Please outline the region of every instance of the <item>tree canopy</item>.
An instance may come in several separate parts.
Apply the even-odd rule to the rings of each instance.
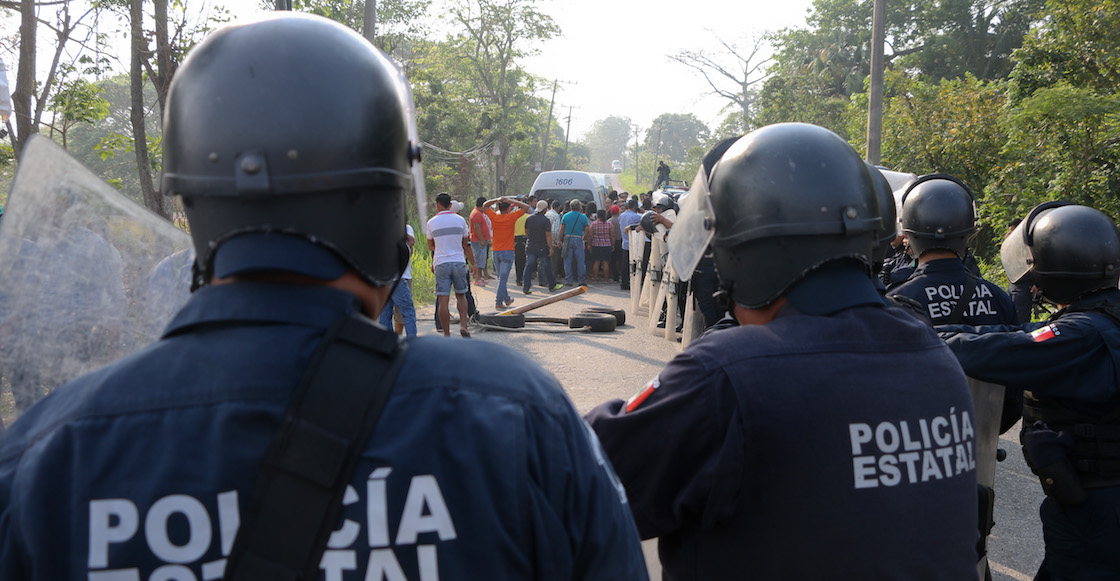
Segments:
[[[872,0],[816,0],[803,26],[777,31],[763,38],[774,51],[766,69],[755,68],[760,55],[725,41],[724,52],[682,50],[677,61],[710,78],[712,91],[727,92],[723,118],[711,128],[689,111],[666,111],[645,127],[620,114],[597,120],[581,141],[573,141],[549,101],[551,85],[526,67],[527,57],[559,32],[542,0],[450,0],[442,19],[430,15],[430,0],[380,0],[374,42],[401,65],[413,87],[429,192],[447,191],[463,202],[480,195],[525,193],[535,177],[537,166],[609,171],[611,160],[625,160],[627,180],[652,185],[657,160],[667,160],[676,179],[691,179],[701,154],[718,140],[766,124],[789,121],[811,122],[833,130],[863,151],[867,114]],[[975,190],[982,223],[977,249],[982,262],[993,263],[1006,222],[1044,200],[1061,198],[1092,205],[1116,217],[1120,208],[1120,0],[891,0],[888,12],[882,160],[889,168],[916,173],[946,172],[961,177]],[[87,24],[98,13],[79,11],[76,0],[0,0],[0,11],[43,33],[17,38],[32,54],[9,41],[9,52],[21,51],[9,140],[0,157],[9,176],[14,152],[30,133],[46,132],[110,181],[127,190],[140,192],[145,168],[158,176],[161,97],[178,63],[198,39],[221,20],[222,12],[202,14],[195,0],[100,0],[88,6],[120,17],[121,34],[139,36],[132,69],[104,48],[105,35]],[[362,30],[365,6],[363,0],[295,0],[295,9],[321,14]],[[138,32],[127,32],[132,21],[141,23]],[[140,18],[129,21],[134,9],[142,9]]]

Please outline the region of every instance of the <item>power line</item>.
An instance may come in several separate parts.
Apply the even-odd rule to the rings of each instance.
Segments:
[[[426,149],[430,149],[435,152],[450,156],[458,157],[459,156],[473,156],[491,148],[495,142],[492,141],[486,144],[481,145],[469,150],[461,152],[451,151],[421,140],[421,145]]]

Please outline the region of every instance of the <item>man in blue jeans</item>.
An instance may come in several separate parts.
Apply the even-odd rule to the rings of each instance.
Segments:
[[[589,231],[589,222],[587,216],[582,213],[582,204],[577,200],[571,200],[571,210],[561,218],[561,229],[564,248],[564,260],[567,285],[573,286],[585,284],[586,278],[586,269],[584,251],[584,244],[585,236]]]
[[[386,305],[382,311],[379,320],[380,324],[387,329],[393,329],[394,308],[399,311],[407,338],[417,336],[416,315],[411,289],[412,276],[411,271],[411,262],[409,262],[390,296]],[[415,243],[414,231],[411,225],[406,225],[408,247],[410,252],[410,256]]]
[[[449,308],[450,293],[454,288],[457,308],[460,316],[461,336],[465,338],[471,337],[467,327],[469,321],[466,295],[468,288],[467,264],[471,262],[473,257],[469,244],[469,229],[465,220],[460,216],[450,210],[451,201],[449,193],[440,193],[436,198],[436,208],[438,213],[427,222],[427,238],[429,250],[433,252],[433,271],[435,276],[437,303],[437,310],[444,335],[449,336],[450,315]]]
[[[551,223],[546,214],[548,207],[547,201],[542,200],[537,203],[537,211],[525,221],[527,258],[524,271],[522,275],[524,294],[531,294],[531,286],[534,270],[539,267],[539,281],[551,291],[557,291],[563,286],[557,283],[552,268],[551,256],[552,252],[552,242]]]
[[[498,270],[499,283],[496,292],[496,309],[501,310],[512,305],[513,301],[507,290],[509,274],[515,263],[515,237],[514,233],[516,221],[525,214],[532,211],[530,207],[523,202],[506,197],[501,197],[485,202],[484,207],[485,215],[491,220],[493,227],[492,246],[495,266]],[[495,212],[492,207],[496,204],[501,213]]]

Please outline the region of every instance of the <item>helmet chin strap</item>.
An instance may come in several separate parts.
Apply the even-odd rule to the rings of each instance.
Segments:
[[[192,262],[191,269],[191,283],[190,292],[193,293],[204,285],[205,281],[203,281],[201,272],[197,258]]]
[[[731,287],[729,286],[725,288],[721,286],[717,292],[712,295],[715,303],[719,308],[728,313],[732,313],[735,305],[731,294]]]

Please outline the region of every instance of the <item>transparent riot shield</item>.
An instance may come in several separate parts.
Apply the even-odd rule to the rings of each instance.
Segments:
[[[975,458],[979,491],[979,503],[982,543],[985,552],[980,556],[977,566],[978,580],[990,579],[986,550],[987,538],[994,523],[994,489],[995,471],[998,453],[999,433],[1004,402],[1005,386],[989,383],[969,378],[969,386],[973,401],[975,414]]]
[[[46,137],[35,137],[25,146],[0,227],[0,367],[13,399],[0,407],[5,421],[11,421],[50,390],[82,374],[116,360],[153,342],[189,295],[192,255],[189,236],[167,221],[141,207],[98,178]]]
[[[638,229],[633,229],[628,232],[630,239],[630,249],[629,253],[630,263],[630,283],[631,313],[635,315],[640,314],[640,303],[645,282],[641,267],[646,241],[644,232]]]

